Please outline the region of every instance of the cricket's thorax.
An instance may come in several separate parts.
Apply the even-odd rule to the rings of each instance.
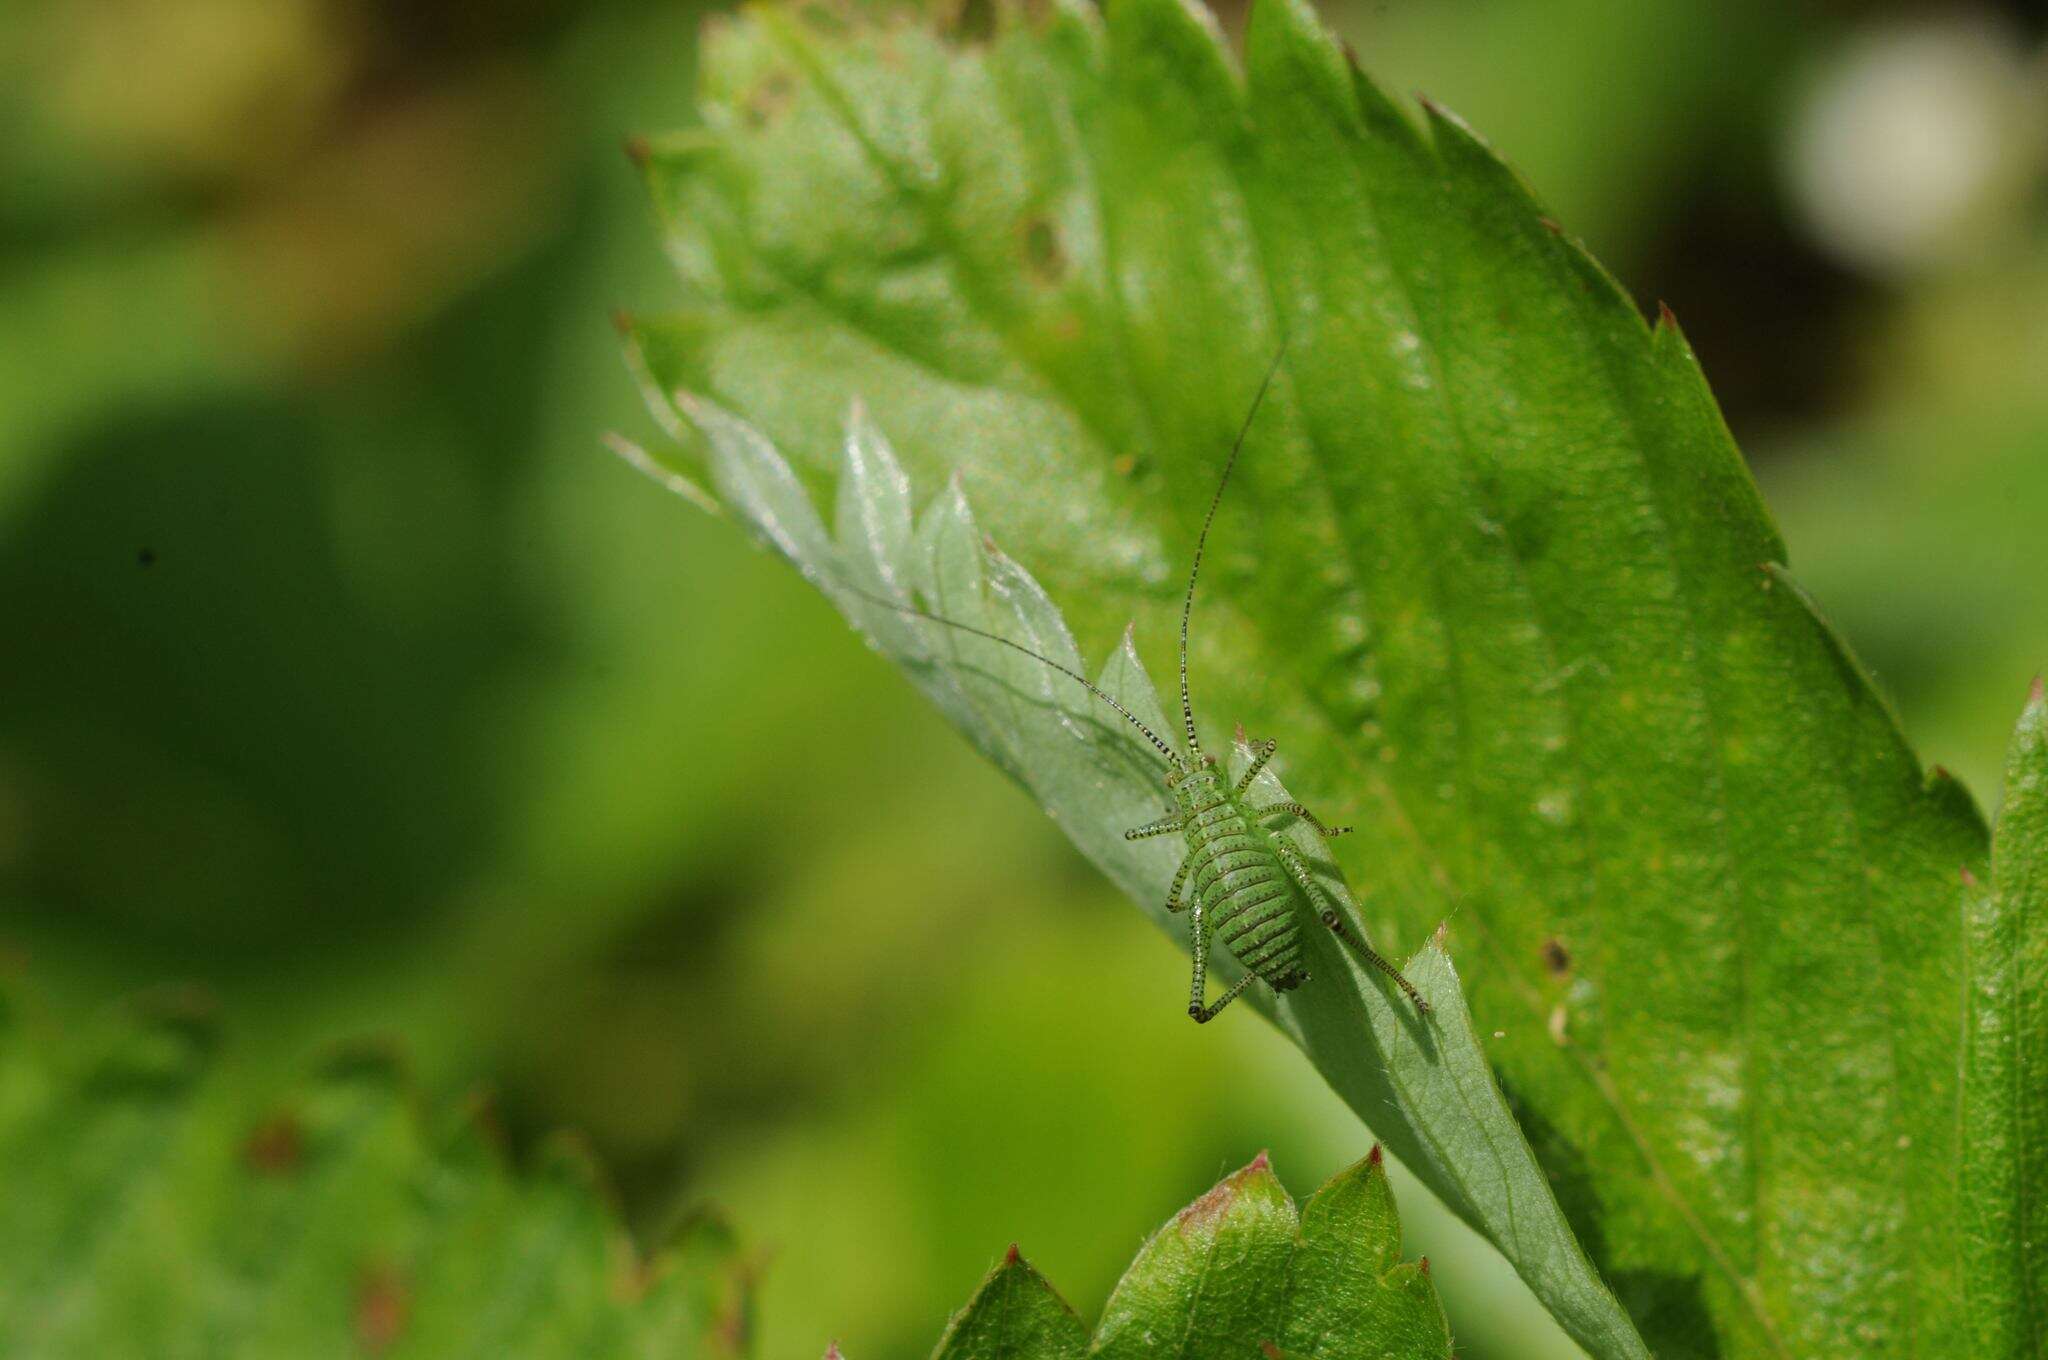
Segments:
[[[1268,835],[1213,767],[1197,768],[1173,786],[1188,854],[1189,898],[1201,911],[1201,928],[1220,938],[1237,960],[1279,992],[1289,990],[1302,980],[1301,923],[1293,902],[1294,886]]]

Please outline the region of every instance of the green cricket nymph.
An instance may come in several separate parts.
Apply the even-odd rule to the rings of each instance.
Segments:
[[[1298,801],[1256,805],[1247,801],[1254,780],[1275,753],[1276,741],[1257,743],[1251,763],[1233,785],[1220,773],[1215,757],[1202,751],[1193,712],[1188,675],[1188,636],[1195,589],[1208,536],[1243,445],[1286,351],[1282,346],[1257,391],[1226,461],[1198,538],[1183,605],[1179,642],[1180,697],[1185,730],[1185,751],[1177,751],[1123,705],[1084,676],[1006,637],[850,587],[857,595],[889,609],[970,633],[1025,654],[1080,684],[1140,732],[1166,760],[1165,782],[1175,809],[1168,817],[1124,832],[1127,841],[1179,834],[1187,850],[1168,890],[1167,911],[1189,910],[1193,967],[1188,1014],[1200,1024],[1211,1019],[1241,995],[1256,977],[1281,994],[1310,979],[1303,967],[1302,905],[1362,961],[1389,976],[1425,1016],[1431,1007],[1404,975],[1353,931],[1295,848],[1274,834],[1267,823],[1277,818],[1300,818],[1326,839],[1350,830],[1326,825]],[[1206,999],[1210,947],[1217,936],[1246,972],[1212,1002]]]

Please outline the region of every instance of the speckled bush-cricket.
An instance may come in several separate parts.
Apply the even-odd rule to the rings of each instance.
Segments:
[[[1254,744],[1249,765],[1233,784],[1200,744],[1190,696],[1188,650],[1192,606],[1207,539],[1247,436],[1284,357],[1284,348],[1267,371],[1233,443],[1198,536],[1182,610],[1179,639],[1180,695],[1186,750],[1177,751],[1123,705],[1084,676],[1008,638],[852,587],[846,587],[874,604],[978,636],[1018,651],[1075,681],[1140,732],[1165,760],[1164,780],[1174,806],[1168,816],[1124,832],[1127,841],[1179,834],[1186,849],[1167,896],[1168,912],[1191,911],[1192,976],[1188,1014],[1200,1024],[1214,1018],[1258,977],[1279,994],[1310,980],[1303,964],[1301,902],[1360,960],[1390,977],[1425,1015],[1431,1007],[1402,973],[1354,932],[1298,852],[1268,825],[1277,819],[1300,818],[1326,839],[1350,830],[1326,825],[1298,801],[1255,805],[1248,801],[1254,781],[1277,749],[1273,739]],[[1218,935],[1246,972],[1213,1001],[1206,1000],[1210,948]]]

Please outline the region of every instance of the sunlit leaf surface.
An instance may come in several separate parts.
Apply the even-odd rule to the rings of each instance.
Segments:
[[[1193,535],[1232,433],[1284,335],[1288,352],[1220,524],[1197,613],[1196,694],[1214,745],[1234,719],[1281,741],[1281,773],[1303,801],[1361,829],[1336,849],[1373,940],[1404,955],[1445,921],[1479,1034],[1545,1176],[1475,1174],[1521,1156],[1442,1092],[1402,1088],[1406,1017],[1371,1007],[1378,988],[1305,987],[1279,1017],[1387,1144],[1504,1250],[1571,1332],[1603,1357],[1638,1345],[1547,1213],[1550,1191],[1658,1355],[1963,1355],[1970,1346],[1962,1154],[1965,868],[1987,874],[1985,825],[1955,781],[1922,770],[1867,676],[1810,605],[1674,322],[1651,324],[1457,119],[1431,107],[1412,120],[1351,67],[1299,3],[1266,0],[1252,10],[1240,71],[1200,12],[1173,0],[975,9],[987,32],[764,8],[722,25],[705,49],[702,127],[642,148],[685,295],[678,315],[634,328],[637,362],[682,439],[675,466],[762,527],[731,469],[743,460],[670,409],[677,392],[789,462],[776,490],[842,497],[846,412],[857,397],[889,436],[924,504],[919,551],[956,554],[947,612],[982,607],[1068,656],[1104,654],[1129,620],[1155,667],[1165,657]],[[1125,743],[1094,741],[1066,684],[840,602],[1144,905],[1162,897],[1173,847],[1125,861],[1106,838],[1151,815]],[[1002,559],[967,553],[966,507],[1035,576],[1059,614]],[[873,489],[894,526],[874,531],[883,568],[905,541],[899,493]],[[788,527],[782,550],[816,568],[823,531]],[[1046,792],[1093,777],[1103,798],[1069,809]]]

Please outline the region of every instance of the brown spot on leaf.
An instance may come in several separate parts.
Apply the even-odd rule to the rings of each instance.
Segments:
[[[1553,976],[1563,977],[1571,970],[1571,958],[1559,939],[1552,937],[1544,942],[1540,951],[1544,965]]]
[[[295,1171],[301,1163],[304,1152],[304,1137],[302,1127],[296,1117],[287,1112],[281,1112],[259,1124],[249,1135],[242,1148],[244,1162],[252,1171],[262,1175],[285,1176]]]
[[[1196,1226],[1205,1226],[1220,1219],[1227,1210],[1236,1193],[1235,1188],[1230,1180],[1225,1180],[1181,1210],[1177,1218],[1177,1224],[1183,1231]]]
[[[942,16],[942,25],[947,36],[959,44],[971,46],[984,46],[996,36],[999,26],[996,0],[955,0],[949,7],[950,12]]]
[[[1181,1210],[1176,1220],[1177,1226],[1183,1231],[1212,1224],[1224,1216],[1247,1181],[1261,1175],[1270,1175],[1270,1159],[1266,1151],[1262,1150],[1249,1164],[1227,1177],[1198,1199]]]
[[[409,1318],[410,1298],[406,1282],[396,1269],[387,1265],[379,1265],[365,1272],[359,1284],[354,1312],[354,1326],[358,1342],[374,1355],[386,1351],[402,1336]]]
[[[1274,1341],[1265,1338],[1259,1342],[1261,1351],[1267,1360],[1283,1360],[1283,1353]]]
[[[1068,261],[1056,223],[1044,214],[1032,214],[1021,221],[1018,228],[1021,249],[1027,271],[1036,283],[1047,287],[1056,286],[1065,279],[1068,269]]]
[[[1960,879],[1965,886],[1973,889],[1979,886],[1979,879],[1968,866],[1960,866]]]
[[[767,72],[742,101],[743,115],[750,126],[759,129],[768,127],[783,117],[794,102],[797,88],[794,76],[787,70],[778,68]]]
[[[625,154],[635,166],[644,168],[651,158],[651,144],[646,136],[636,135],[627,139],[624,144]]]

